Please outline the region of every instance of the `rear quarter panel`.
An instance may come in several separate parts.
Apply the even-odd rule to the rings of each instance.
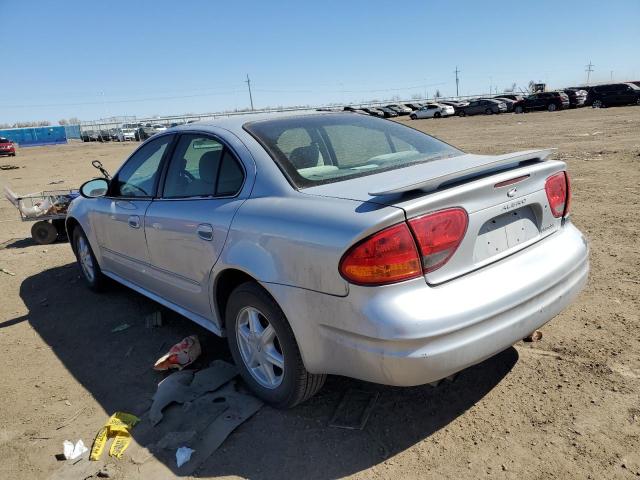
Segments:
[[[369,203],[337,198],[329,198],[292,191],[291,195],[283,197],[266,196],[250,198],[241,206],[231,227],[224,250],[215,269],[219,272],[228,268],[236,268],[249,274],[261,282],[287,285],[339,296],[346,296],[349,290],[347,282],[339,275],[339,261],[346,250],[357,241],[386,227],[404,220],[404,211],[395,207],[386,207]]]

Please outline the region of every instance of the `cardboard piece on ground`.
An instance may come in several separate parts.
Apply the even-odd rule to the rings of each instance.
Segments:
[[[158,389],[156,393],[153,397],[153,403],[149,412],[149,418],[153,425],[157,425],[163,418],[162,410],[171,403],[184,403],[190,401],[207,392],[216,390],[237,375],[237,370],[235,366],[222,361],[215,361],[207,368],[194,373],[189,371],[182,371],[176,372],[168,376],[158,385]]]

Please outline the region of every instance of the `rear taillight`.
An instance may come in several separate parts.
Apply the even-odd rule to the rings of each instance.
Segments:
[[[422,270],[415,242],[407,225],[402,223],[379,232],[352,247],[343,257],[340,263],[340,273],[349,282],[362,285],[379,285],[393,283],[421,276]]]
[[[468,214],[463,208],[451,208],[409,220],[409,224],[416,239],[421,256],[422,267],[425,274],[433,271],[443,266],[455,252],[465,235],[468,223]]]
[[[550,208],[553,215],[555,218],[565,216],[569,213],[570,201],[570,181],[567,173],[563,171],[564,172],[559,172],[547,178],[545,185],[545,189]]]
[[[385,229],[358,243],[345,253],[340,263],[340,273],[349,282],[361,285],[383,285],[419,277],[443,266],[453,255],[463,239],[468,223],[467,212],[461,208],[452,208],[409,220],[408,225],[404,223]]]

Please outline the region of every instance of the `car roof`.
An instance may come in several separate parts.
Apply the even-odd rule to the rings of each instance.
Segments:
[[[343,113],[349,115],[349,111],[341,112],[336,112],[309,110],[300,110],[298,111],[263,112],[259,113],[233,114],[209,120],[200,121],[184,125],[173,127],[167,130],[167,132],[187,130],[207,130],[213,128],[222,128],[234,132],[241,131],[245,124],[258,121],[316,115],[331,115]]]

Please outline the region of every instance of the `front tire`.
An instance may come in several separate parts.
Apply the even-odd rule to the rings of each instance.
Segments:
[[[417,120],[417,116],[415,114],[411,114],[410,117],[411,120]]]
[[[522,106],[519,105],[514,108],[514,113],[519,114],[523,113],[524,110]]]
[[[492,115],[494,113],[492,109],[491,108],[487,108],[485,111],[485,114],[488,115]]]
[[[459,113],[458,111],[458,116],[463,117],[467,116],[466,115],[465,111],[460,111]]]
[[[304,366],[297,343],[290,326],[283,312],[273,299],[257,284],[252,281],[239,285],[231,294],[226,309],[226,326],[230,351],[242,377],[252,391],[263,400],[277,408],[290,408],[306,400],[318,392],[325,382],[326,375],[309,373]]]
[[[86,236],[79,226],[73,230],[72,240],[74,252],[84,279],[88,287],[92,290],[98,292],[102,290],[106,282],[106,278],[102,272],[93,252]]]
[[[439,112],[435,112],[434,117],[435,118],[441,118],[441,113]]]
[[[549,112],[553,112],[557,110],[557,106],[555,104],[551,103],[552,104],[549,104],[547,108]]]
[[[592,104],[592,108],[603,108],[604,106],[603,102],[600,100],[594,100]]]

